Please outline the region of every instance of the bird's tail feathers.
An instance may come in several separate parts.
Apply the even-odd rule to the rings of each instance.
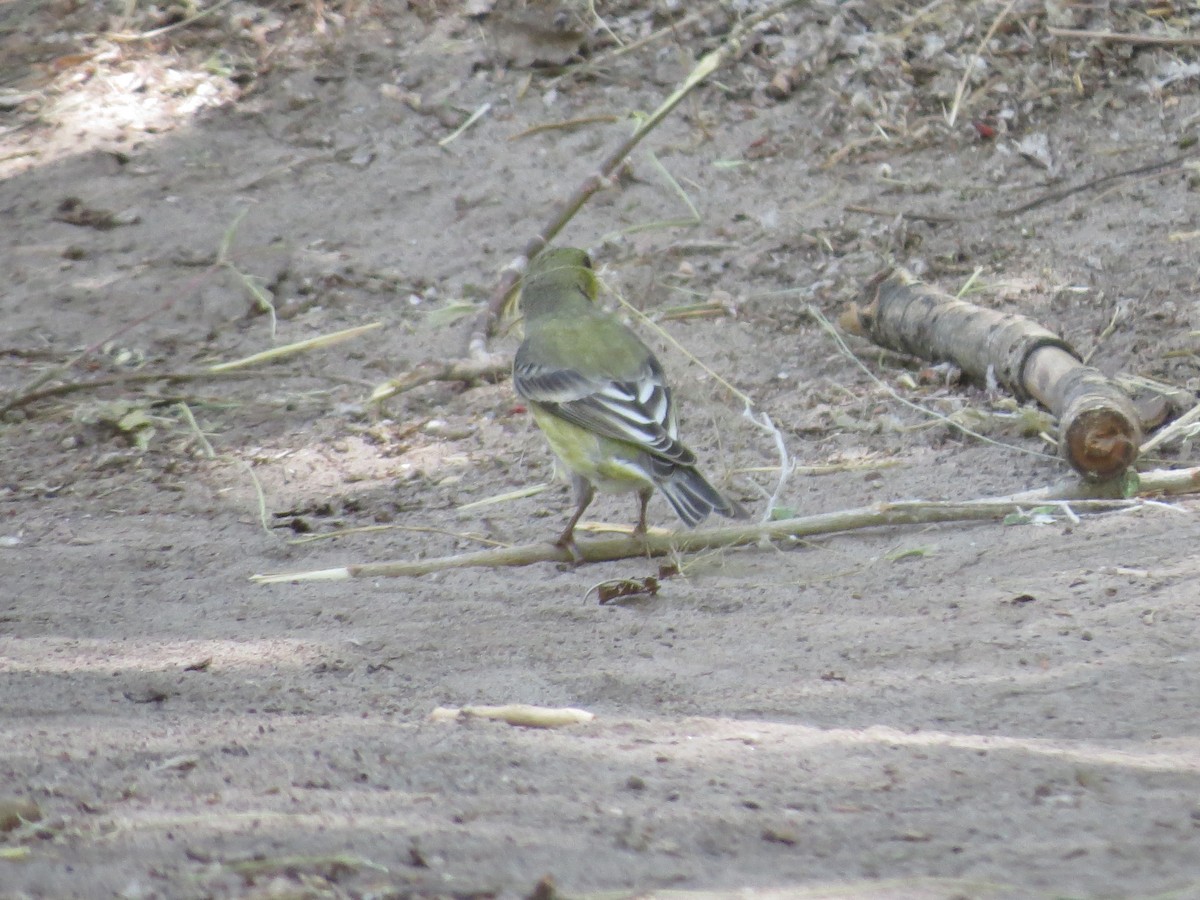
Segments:
[[[672,505],[676,513],[690,528],[704,521],[712,511],[729,518],[744,518],[749,514],[740,504],[724,496],[705,479],[694,467],[675,467],[671,473],[656,484]]]

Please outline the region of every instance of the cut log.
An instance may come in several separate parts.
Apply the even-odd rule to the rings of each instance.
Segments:
[[[845,329],[867,337],[881,346],[934,362],[952,361],[981,384],[990,376],[1020,399],[1035,398],[1060,420],[1059,448],[1066,461],[1086,479],[1099,482],[1120,477],[1136,459],[1142,435],[1138,413],[1130,397],[1101,371],[1085,365],[1067,342],[1027,317],[994,311],[955,298],[923,284],[910,273],[898,268],[875,277],[864,291],[865,306],[854,305],[839,321]]]

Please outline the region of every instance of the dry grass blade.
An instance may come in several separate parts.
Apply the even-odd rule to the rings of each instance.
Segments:
[[[459,708],[438,707],[430,714],[430,720],[438,722],[458,721],[462,719],[479,718],[500,721],[513,726],[544,729],[558,728],[590,722],[595,718],[594,714],[585,710],[567,707],[563,708],[542,707],[525,704],[508,704],[493,706],[470,706]]]
[[[970,77],[977,63],[981,58],[987,45],[1014,7],[1017,0],[1009,0],[994,21],[989,29],[980,41],[978,47],[969,60],[962,77],[957,86],[951,108],[946,118],[948,125],[952,128],[956,125],[957,119]]]
[[[195,418],[190,407],[186,402],[180,401],[175,405],[200,444],[206,458],[211,460],[216,458],[216,452]]]
[[[1200,36],[1180,36],[1122,33],[1106,31],[1067,29],[1048,26],[1047,32],[1055,37],[1076,40],[1090,40],[1108,43],[1121,43],[1135,45],[1174,46],[1200,46]]]
[[[265,492],[259,479],[250,462],[244,461],[244,466],[251,479],[255,492],[259,522],[262,529],[268,536],[275,538],[276,536],[272,529]]]
[[[479,500],[474,501],[455,507],[458,513],[496,504],[508,502],[537,495],[550,488],[550,483],[539,483]]]
[[[464,133],[492,109],[492,105],[490,102],[486,102],[477,109],[456,129],[451,133],[437,142],[440,147],[446,147]]]
[[[295,355],[301,353],[334,345],[382,327],[383,322],[374,322],[296,342],[267,350],[236,360],[212,365],[206,370],[211,373],[223,373]]]
[[[571,130],[587,125],[605,123],[614,123],[620,121],[621,117],[611,114],[581,117],[557,122],[546,123],[533,126],[509,137],[508,141],[515,141],[546,132],[557,130]]]
[[[746,394],[735,387],[727,380],[698,358],[685,346],[659,324],[633,305],[621,294],[617,292],[613,292],[623,308],[639,321],[673,346],[691,362],[701,368],[706,374],[749,408],[754,406],[752,399]]]
[[[220,1],[205,9],[199,10],[182,20],[138,34],[110,33],[106,36],[111,40],[121,43],[126,43],[153,39],[189,26],[202,19],[211,15],[232,4],[235,0],[218,0]]]
[[[677,22],[673,22],[644,37],[630,43],[621,45],[612,50],[572,67],[561,75],[551,80],[550,84],[551,88],[566,78],[575,78],[596,71],[620,57],[636,51],[652,43],[676,33],[704,16],[703,11],[695,11],[688,14]]]

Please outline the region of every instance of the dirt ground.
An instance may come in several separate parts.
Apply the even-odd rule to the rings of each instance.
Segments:
[[[655,596],[599,605],[597,582],[658,574],[658,561],[454,571],[417,578],[259,585],[249,577],[550,540],[570,510],[567,489],[508,383],[435,383],[372,407],[371,389],[423,361],[462,353],[466,305],[482,302],[502,269],[572,190],[756,3],[579,3],[562,9],[487,2],[228,3],[191,22],[195,7],[97,1],[0,2],[0,400],[7,406],[44,375],[54,392],[7,410],[0,434],[0,898],[529,896],[545,875],[567,896],[696,891],[794,897],[1200,897],[1200,766],[1197,500],[1072,519],[1064,510],[1025,522],[880,529],[686,558]],[[947,384],[853,337],[844,353],[813,313],[834,319],[872,274],[893,261],[984,305],[1031,314],[1106,369],[1199,388],[1200,72],[1196,3],[1025,3],[981,3],[813,1],[769,21],[634,152],[621,176],[580,211],[559,240],[591,250],[609,287],[652,316],[694,359],[642,324],[677,387],[685,435],[713,479],[762,516],[780,473],[777,446],[698,360],[771,415],[797,464],[777,503],[798,516],[905,498],[944,500],[1009,494],[1069,478],[1035,419],[983,385]],[[509,703],[585,708],[595,720],[557,730],[430,720],[436,707]],[[370,322],[382,328],[217,378],[203,367]],[[633,500],[609,497],[591,510],[596,521],[632,522]],[[1086,29],[1160,37],[1156,45],[1051,32]],[[1147,465],[1195,462],[1177,443]],[[677,527],[660,497],[652,523]],[[987,433],[971,438],[928,411]],[[520,336],[513,327],[494,346],[511,352]]]

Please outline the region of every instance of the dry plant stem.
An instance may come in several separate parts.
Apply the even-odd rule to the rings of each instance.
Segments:
[[[1117,180],[1156,173],[1187,161],[1197,155],[1198,150],[1191,150],[1168,159],[1099,177],[1074,186],[1046,194],[1022,205],[990,213],[983,213],[975,218],[1015,217],[1045,205],[1066,199],[1078,193],[1098,188]]]
[[[486,353],[478,358],[453,360],[445,362],[427,362],[377,388],[370,398],[370,402],[379,402],[434,381],[457,381],[474,382],[483,379],[498,379],[512,370],[512,357],[501,353]]]
[[[692,12],[680,19],[636,41],[618,47],[608,52],[571,67],[567,71],[551,80],[548,85],[553,88],[567,78],[575,78],[593,72],[620,57],[636,51],[647,45],[679,31],[701,18],[702,12]]]
[[[951,108],[947,116],[947,123],[951,128],[955,126],[957,119],[970,77],[977,61],[981,58],[986,47],[1001,25],[1008,16],[1015,4],[1016,0],[1009,0],[994,20],[989,29],[980,41],[976,51],[969,60],[961,79],[957,86]]]
[[[907,399],[876,375],[848,346],[838,331],[819,310],[810,304],[807,308],[809,314],[834,341],[838,348],[849,361],[861,370],[886,393],[903,405],[978,441],[1011,451],[1042,458],[1054,458],[1038,451],[1014,444],[1008,444],[995,440],[967,427],[960,421]],[[840,317],[839,322],[848,332],[861,336],[865,334],[857,306],[851,303],[851,309]],[[881,353],[891,353],[908,360],[911,356],[881,347]]]
[[[1074,512],[1096,512],[1137,506],[1140,500],[1123,498],[1121,483],[1095,484],[1074,482],[1008,497],[949,503],[914,501],[898,502],[752,525],[741,525],[677,534],[649,534],[641,540],[625,536],[585,541],[577,544],[581,562],[597,562],[658,556],[756,544],[764,540],[789,540],[873,527],[933,524],[997,519],[1035,504],[1069,503]],[[272,584],[305,581],[329,581],[356,578],[410,577],[458,568],[523,566],[541,562],[576,562],[568,551],[547,542],[425,560],[357,564],[330,569],[250,576],[255,583]],[[1141,474],[1138,495],[1191,493],[1200,490],[1200,467],[1181,470],[1159,470]]]
[[[255,373],[247,373],[240,370],[272,362],[310,350],[330,346],[382,327],[382,323],[371,323],[277,347],[237,360],[213,365],[204,370],[189,372],[137,372],[76,382],[67,382],[38,390],[27,387],[24,392],[0,408],[0,415],[11,409],[22,407],[42,399],[101,388],[106,386],[144,384],[156,382],[179,383],[212,379],[261,377]],[[64,372],[96,347],[92,346],[65,364],[38,378],[32,385],[39,385]],[[123,327],[122,331],[139,323],[135,322]],[[335,376],[325,376],[336,381],[340,379]]]
[[[543,707],[524,704],[507,704],[492,706],[468,706],[460,708],[437,707],[430,715],[431,720],[437,722],[447,722],[473,718],[489,719],[520,727],[549,729],[588,723],[596,717],[589,711],[571,707],[561,708]]]
[[[962,221],[961,217],[951,215],[915,212],[906,210],[886,209],[860,205],[848,205],[843,208],[848,212],[852,212],[891,220],[900,217],[910,220],[938,224],[953,223]]]
[[[1106,31],[1065,29],[1049,26],[1046,31],[1053,36],[1066,39],[1091,40],[1112,43],[1122,43],[1134,45],[1179,46],[1200,46],[1200,37],[1194,36],[1146,35],[1131,33],[1122,33]]]
[[[221,373],[255,366],[311,350],[325,348],[357,337],[382,327],[382,321],[353,327],[265,350],[237,360],[211,365],[208,370],[214,373]]]
[[[154,373],[140,372],[92,379],[84,381],[62,383],[23,394],[0,408],[0,415],[12,409],[22,408],[41,400],[115,386],[123,386],[161,382],[172,384],[211,380],[250,379],[263,377],[260,372],[214,372],[204,370],[195,372],[180,372]]]
[[[1078,473],[1091,480],[1101,481],[1121,476],[1136,458],[1141,439],[1139,414],[1127,394],[1099,371],[1083,365],[1071,348],[1060,338],[1028,318],[982,308],[927,287],[901,268],[874,279],[866,291],[867,307],[856,310],[844,321],[879,345],[935,362],[951,360],[981,384],[991,374],[1018,398],[1035,398],[1060,419],[1060,452]]]
[[[201,10],[183,20],[155,29],[137,34],[109,33],[106,37],[118,42],[132,42],[153,39],[189,26],[197,21],[213,14],[231,4],[234,0],[220,0],[212,6]]]
[[[49,382],[63,376],[82,360],[87,358],[108,343],[158,315],[168,311],[183,298],[190,300],[204,282],[215,270],[216,266],[210,266],[195,276],[183,290],[173,295],[157,308],[119,327],[85,348],[62,365],[45,371],[0,406],[0,417],[12,409],[20,408],[44,396],[62,392],[53,388],[38,390]]]
[[[1200,421],[1200,403],[1190,409],[1169,425],[1161,429],[1142,445],[1141,450],[1142,455],[1146,455],[1161,446],[1191,431],[1197,421]]]
[[[582,207],[614,174],[631,151],[673,111],[686,96],[737,52],[746,34],[755,26],[781,12],[806,0],[781,0],[766,9],[739,22],[726,37],[722,45],[702,58],[676,90],[617,147],[601,162],[596,172],[584,180],[561,205],[544,228],[525,244],[520,255],[501,271],[499,281],[486,306],[472,324],[467,347],[467,358],[475,362],[489,358],[488,345],[507,299],[528,262],[549,244]]]
[[[845,206],[846,211],[892,219],[901,216],[907,220],[937,223],[993,220],[997,218],[1014,218],[1044,206],[1059,202],[1078,194],[1097,189],[1123,179],[1158,174],[1166,174],[1168,170],[1185,162],[1197,155],[1198,150],[1191,150],[1175,157],[1127,170],[1116,172],[1069,187],[1047,193],[1018,206],[997,210],[985,210],[973,215],[959,216],[908,210],[893,210],[857,205]]]

